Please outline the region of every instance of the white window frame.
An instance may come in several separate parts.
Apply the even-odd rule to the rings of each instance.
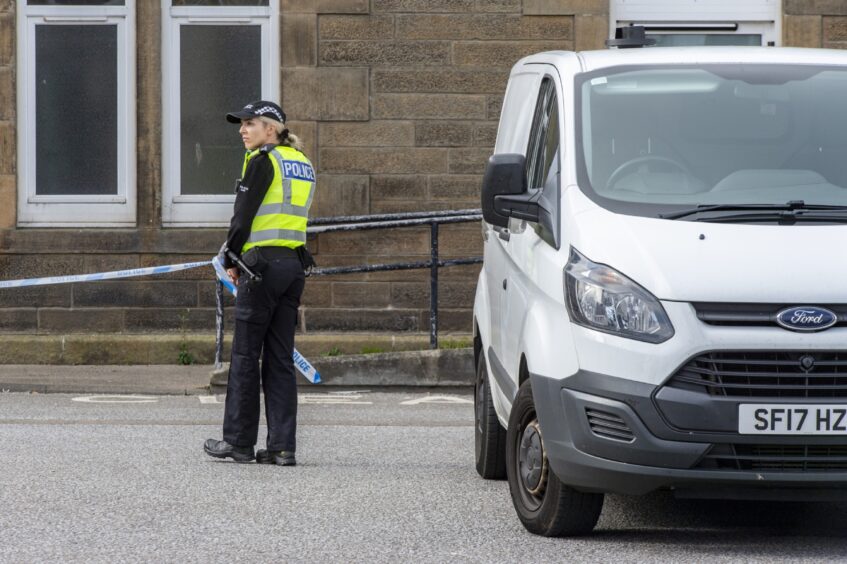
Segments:
[[[135,0],[125,0],[125,6],[27,6],[25,0],[18,3],[17,16],[17,141],[18,225],[29,227],[124,227],[136,225],[136,132]],[[36,190],[36,108],[35,27],[42,24],[53,25],[117,25],[117,193],[110,195],[37,195]],[[56,140],[57,143],[67,143],[71,140]]]
[[[648,27],[648,34],[680,33],[701,34],[754,34],[762,36],[762,46],[780,46],[782,42],[782,15],[781,0],[710,0],[706,2],[699,0],[611,0],[610,11],[610,37],[614,37],[615,28],[620,26],[643,25]],[[676,25],[679,29],[675,31],[649,31],[650,24],[657,25]],[[689,31],[683,30],[688,26],[694,27]],[[727,24],[735,24],[731,29]]]
[[[279,9],[277,0],[271,0],[268,7],[248,6],[244,7],[185,6],[171,7],[171,0],[162,0],[162,42],[163,79],[162,100],[163,113],[162,132],[162,159],[163,175],[162,218],[164,227],[213,227],[228,226],[232,213],[234,194],[218,195],[181,195],[180,142],[180,29],[182,25],[261,25],[261,99],[278,100],[280,80],[279,25]],[[209,117],[224,122],[225,115]],[[233,169],[233,182],[240,172]],[[238,134],[233,128],[233,138]]]

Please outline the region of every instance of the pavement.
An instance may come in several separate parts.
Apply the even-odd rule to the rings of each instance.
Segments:
[[[834,503],[765,503],[677,500],[666,491],[642,497],[608,496],[594,534],[578,538],[543,538],[527,533],[514,512],[507,482],[481,480],[474,468],[473,406],[470,392],[366,391],[345,392],[314,388],[300,391],[297,467],[287,468],[216,460],[202,453],[203,440],[220,437],[223,408],[221,395],[187,396],[0,393],[0,435],[3,441],[0,471],[0,562],[408,562],[711,562],[842,562],[847,552],[847,505]],[[258,446],[264,446],[265,427],[261,427]]]
[[[52,393],[100,393],[172,395],[202,395],[214,391],[223,391],[226,386],[226,366],[217,372],[213,365],[81,365],[0,365],[0,391]],[[336,356],[309,359],[321,373],[323,384],[313,385],[298,374],[298,382],[303,388],[380,387],[462,388],[472,386],[474,374],[472,349],[466,348]]]

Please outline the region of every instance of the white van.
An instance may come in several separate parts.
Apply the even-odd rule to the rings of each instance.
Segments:
[[[606,491],[633,495],[669,488],[679,497],[806,500],[832,500],[847,491],[847,257],[847,166],[847,52],[755,47],[695,47],[540,53],[523,59],[512,68],[494,150],[482,186],[484,261],[475,297],[476,419],[476,465],[483,478],[507,478],[517,515],[529,531],[547,536],[585,534],[595,527]]]

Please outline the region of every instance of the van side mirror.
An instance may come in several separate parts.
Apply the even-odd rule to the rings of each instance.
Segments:
[[[486,222],[495,226],[502,227],[508,227],[510,217],[533,222],[538,222],[538,201],[539,194],[527,194],[526,171],[526,159],[524,155],[518,154],[495,154],[490,157],[484,174],[482,188],[482,205],[483,217]]]

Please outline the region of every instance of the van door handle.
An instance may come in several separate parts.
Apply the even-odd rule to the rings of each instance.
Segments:
[[[502,283],[502,287],[504,291],[505,290],[507,289],[507,279],[504,279]]]

